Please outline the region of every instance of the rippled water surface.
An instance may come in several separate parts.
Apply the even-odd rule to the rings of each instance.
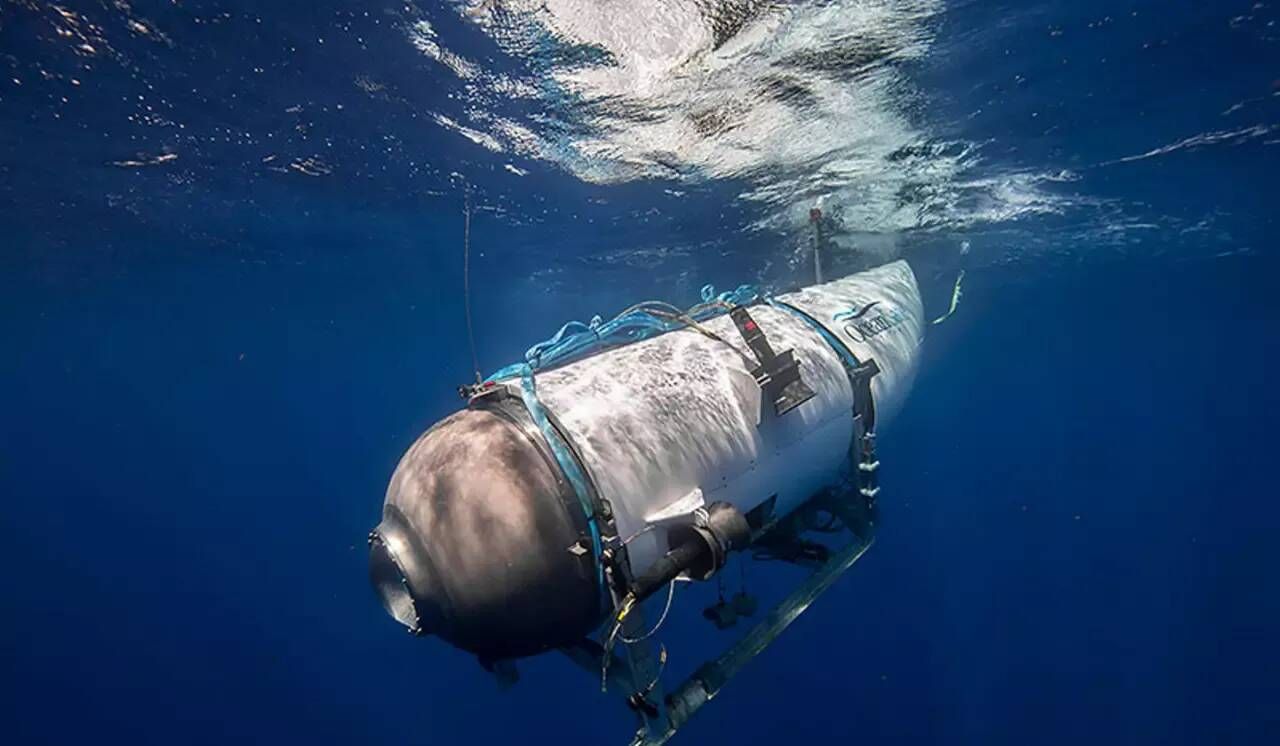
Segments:
[[[215,3],[55,5],[11,0],[4,6],[7,202],[65,244],[77,244],[73,216],[94,214],[122,244],[144,231],[250,259],[261,259],[283,208],[307,224],[309,208],[326,201],[359,220],[388,207],[407,215],[457,208],[463,183],[472,184],[479,204],[507,225],[528,227],[521,245],[542,247],[534,272],[573,256],[675,272],[691,258],[735,245],[761,247],[757,260],[795,262],[815,205],[829,217],[829,237],[843,254],[892,255],[910,245],[971,242],[986,262],[1069,253],[1087,260],[1132,251],[1212,254],[1261,249],[1231,223],[1264,202],[1259,194],[1207,164],[1273,157],[1276,138],[1275,10],[1264,3],[1210,9],[1197,4],[1124,3],[1105,7],[894,0],[807,3],[491,2],[437,5],[391,4],[356,10],[318,6],[272,13]],[[567,223],[628,233],[627,241],[569,241],[548,226]],[[1239,190],[1232,200],[1211,199],[1218,187]],[[219,228],[234,218],[240,238]]]

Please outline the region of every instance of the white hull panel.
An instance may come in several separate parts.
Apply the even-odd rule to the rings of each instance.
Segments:
[[[749,310],[777,354],[793,349],[803,379],[816,396],[778,419],[768,403],[762,419],[760,391],[747,366],[752,355],[727,315],[703,324],[736,349],[691,330],[674,331],[537,374],[537,394],[577,449],[600,494],[612,506],[620,536],[633,537],[655,521],[678,520],[703,503],[727,501],[745,513],[776,494],[778,514],[790,512],[840,476],[853,435],[851,385],[838,355],[810,325],[789,311],[761,304]],[[875,360],[881,370],[871,384],[880,427],[899,410],[913,379],[924,326],[923,311],[914,275],[907,263],[901,261],[776,298],[812,316],[849,347],[859,361]],[[659,528],[638,536],[628,547],[632,568],[640,571],[667,550],[665,531]],[[857,318],[839,318],[863,311]]]

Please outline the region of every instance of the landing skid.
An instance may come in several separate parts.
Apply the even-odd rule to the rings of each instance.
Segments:
[[[631,746],[663,746],[705,705],[717,696],[726,684],[750,661],[762,652],[822,594],[874,544],[874,540],[863,542],[856,539],[833,555],[737,642],[718,658],[703,665],[667,697],[665,717],[660,722],[650,718],[631,742]]]
[[[859,366],[855,361],[846,365],[854,391],[854,438],[851,444],[852,490],[836,489],[811,501],[803,511],[761,529],[752,544],[773,559],[816,569],[721,656],[705,663],[667,695],[660,681],[665,651],[656,656],[653,643],[646,639],[626,646],[622,656],[609,655],[610,682],[640,719],[640,726],[629,746],[664,746],[704,706],[711,701],[746,664],[766,649],[873,545],[877,520],[878,470],[869,383],[878,370],[873,360]],[[604,648],[588,640],[567,653],[585,667],[599,674]],[[808,530],[830,534],[837,525],[850,532],[850,541],[835,551],[801,537]],[[638,606],[625,618],[624,639],[643,638],[646,627]],[[811,522],[823,511],[834,518],[821,526]],[[594,656],[580,648],[595,645]]]
[[[854,535],[848,544],[835,551],[761,620],[721,655],[703,665],[667,695],[661,683],[661,666],[653,643],[646,641],[627,646],[623,650],[611,654],[607,674],[608,690],[619,694],[639,718],[641,726],[629,746],[661,746],[668,743],[699,710],[718,695],[725,685],[750,661],[766,649],[874,544],[874,538],[861,539]],[[600,676],[604,648],[594,641],[586,640],[561,650],[587,672]],[[638,609],[628,619],[627,636],[640,634],[645,624]]]

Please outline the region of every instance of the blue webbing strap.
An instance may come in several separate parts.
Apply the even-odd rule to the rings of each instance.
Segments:
[[[520,375],[524,365],[539,371],[561,366],[608,348],[632,343],[689,326],[688,319],[701,322],[722,314],[731,306],[748,304],[760,296],[753,286],[743,285],[733,290],[716,294],[712,285],[702,287],[702,303],[686,310],[657,301],[649,301],[635,305],[607,322],[594,316],[589,323],[571,321],[565,324],[550,338],[531,347],[526,351],[524,362],[511,364],[490,375],[485,381],[495,381]]]
[[[840,358],[852,380],[853,371],[859,367],[860,363],[849,348],[819,322],[807,313],[794,306],[767,296],[765,300],[770,306],[784,310],[799,318],[815,330],[840,357]]]
[[[597,582],[601,594],[607,594],[604,577],[603,549],[597,514],[587,477],[559,431],[551,422],[537,395],[533,367],[524,364],[521,374],[521,397],[526,408],[547,442],[554,457],[571,486],[587,519],[597,573]]]
[[[553,423],[538,397],[534,378],[537,371],[561,366],[611,346],[631,343],[687,326],[685,316],[697,322],[722,314],[728,307],[747,304],[760,296],[753,286],[743,285],[733,290],[716,294],[712,286],[708,285],[701,289],[702,304],[685,311],[663,303],[653,302],[637,304],[608,322],[596,316],[587,324],[574,321],[565,324],[552,337],[529,348],[523,362],[506,366],[485,379],[485,384],[490,385],[500,380],[519,376],[521,397],[527,410],[548,444],[556,461],[573,490],[587,519],[597,571],[597,580],[601,593],[607,595],[604,573],[602,540],[594,490],[578,459],[564,436]]]

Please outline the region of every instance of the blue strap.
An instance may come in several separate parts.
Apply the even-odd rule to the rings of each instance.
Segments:
[[[860,364],[856,357],[848,347],[818,321],[807,313],[794,306],[767,296],[764,300],[771,306],[788,312],[802,320],[817,332],[840,357],[850,376]]]
[[[546,440],[558,465],[570,484],[587,519],[596,567],[598,588],[602,594],[606,593],[602,555],[603,549],[599,525],[588,480],[577,460],[558,430],[551,422],[537,395],[533,368],[526,364],[521,372],[521,395],[525,406]]]
[[[529,348],[523,362],[509,365],[489,376],[485,381],[496,381],[521,375],[525,367],[540,371],[567,364],[609,347],[628,344],[687,326],[685,321],[678,318],[682,313],[700,323],[723,313],[727,307],[752,303],[760,296],[754,286],[745,285],[717,294],[712,286],[708,285],[701,289],[702,304],[683,312],[676,307],[652,301],[638,304],[606,322],[596,315],[589,323],[571,321],[563,325],[552,337]]]
[[[604,576],[602,537],[590,482],[577,458],[562,435],[551,421],[537,394],[534,376],[537,371],[563,365],[610,346],[628,344],[685,326],[685,321],[671,319],[671,312],[680,315],[679,309],[663,304],[641,303],[605,323],[598,315],[586,323],[571,321],[563,325],[552,337],[529,348],[523,362],[508,365],[488,377],[487,382],[519,377],[521,397],[527,410],[548,444],[556,461],[572,488],[586,517],[596,564],[598,585],[602,594],[607,592]],[[745,285],[717,294],[711,285],[701,288],[703,304],[684,313],[698,322],[723,313],[726,307],[751,303],[760,296],[753,286]]]

